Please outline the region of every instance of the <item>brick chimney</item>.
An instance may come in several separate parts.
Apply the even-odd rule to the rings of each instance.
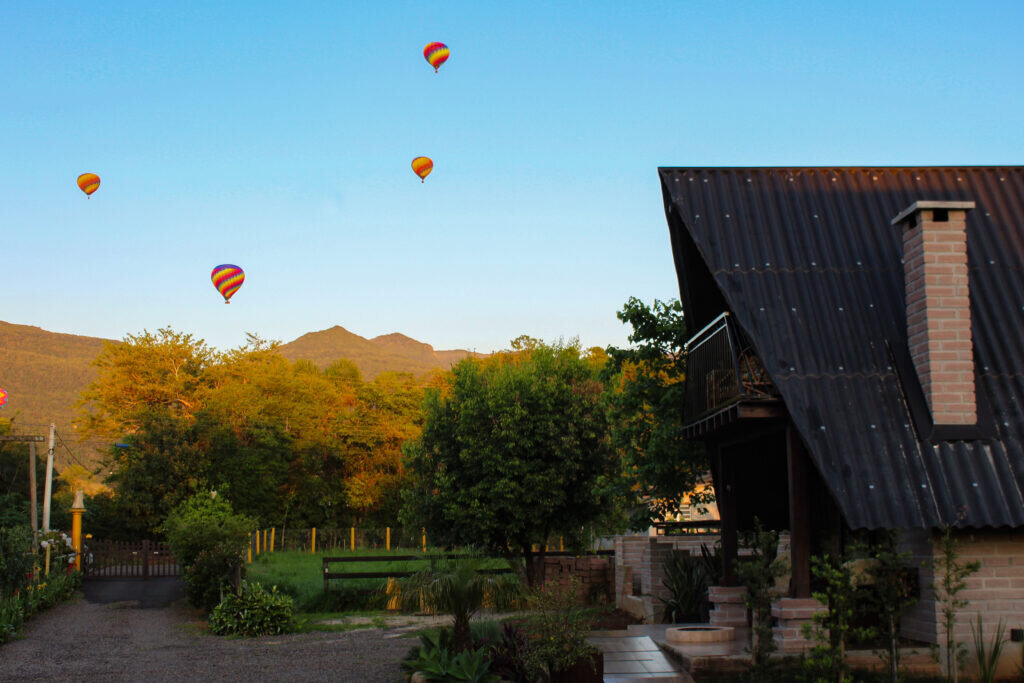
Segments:
[[[975,207],[974,201],[917,201],[899,213],[891,222],[903,230],[904,273],[907,316],[908,347],[935,425],[976,425],[977,416],[966,238],[966,213]]]

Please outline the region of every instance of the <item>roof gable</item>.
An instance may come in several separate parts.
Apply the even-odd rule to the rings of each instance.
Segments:
[[[959,523],[965,526],[1024,526],[1024,169],[1016,167],[917,168],[662,168],[660,174],[684,303],[698,295],[692,262],[699,257],[764,362],[815,462],[852,527],[926,527]],[[889,221],[917,200],[976,201],[977,207],[967,218],[971,300],[979,394],[989,407],[990,440],[935,441],[920,432],[907,405],[917,387],[900,368],[908,367],[901,234]],[[695,330],[703,326],[713,312],[691,304],[686,311]]]

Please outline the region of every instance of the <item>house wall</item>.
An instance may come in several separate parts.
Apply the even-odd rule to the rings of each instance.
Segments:
[[[957,532],[959,562],[979,561],[980,570],[966,579],[966,587],[957,597],[969,603],[958,611],[955,632],[956,640],[966,644],[970,653],[968,661],[973,657],[973,638],[971,629],[980,613],[987,638],[990,642],[1000,618],[1006,625],[1005,638],[1009,640],[1009,629],[1024,629],[1024,529]],[[912,565],[920,567],[921,598],[918,605],[903,617],[901,631],[904,636],[936,645],[946,642],[941,610],[931,586],[936,580],[931,568],[938,551],[938,535],[921,530],[904,532],[901,547],[913,553]],[[1022,657],[1020,643],[1006,642],[1003,653],[1003,672],[1008,676]],[[974,665],[969,663],[968,670]]]

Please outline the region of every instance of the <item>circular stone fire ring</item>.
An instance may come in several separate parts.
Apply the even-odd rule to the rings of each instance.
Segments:
[[[670,628],[666,630],[666,639],[668,643],[677,644],[700,644],[730,641],[734,639],[734,628],[725,626],[689,626]]]

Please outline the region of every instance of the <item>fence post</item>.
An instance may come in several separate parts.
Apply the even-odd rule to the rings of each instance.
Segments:
[[[271,529],[271,533],[270,548],[270,552],[274,552],[275,546],[275,539],[276,527]]]
[[[267,531],[265,528],[263,531],[263,546],[264,552],[267,552],[268,545],[267,542]]]
[[[391,536],[390,531],[390,527],[386,527],[386,550],[390,551],[390,540]]]
[[[354,551],[355,549],[355,528],[351,526],[350,530],[351,546],[351,550]]]
[[[560,536],[560,541],[559,548],[560,552],[564,552],[564,537]]]
[[[311,545],[311,553],[315,555],[316,549],[316,528],[314,527],[312,528]]]
[[[258,528],[256,531],[255,554],[258,557],[260,553],[260,532]]]
[[[142,574],[144,580],[149,580],[149,541],[144,539],[142,546],[143,563]]]
[[[425,528],[421,528],[422,540],[422,552],[426,552],[426,539]]]

